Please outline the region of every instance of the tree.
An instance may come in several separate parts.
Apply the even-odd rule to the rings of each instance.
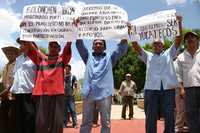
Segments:
[[[128,49],[127,54],[123,56],[121,60],[117,63],[113,70],[114,75],[114,79],[115,83],[114,82],[115,88],[115,89],[119,89],[122,81],[125,79],[125,75],[126,73],[130,73],[132,75],[133,79],[136,83],[138,89],[137,92],[141,92],[141,89],[142,91],[144,86],[145,80],[146,70],[146,66],[138,57],[135,51],[132,49],[131,44],[128,47]],[[174,42],[167,39],[165,39],[164,42],[164,49],[166,49],[170,47],[172,44]],[[152,48],[151,44],[147,43],[142,47],[146,50],[152,52]]]
[[[145,72],[146,68],[145,69],[145,64],[138,59],[136,52],[132,50],[131,46],[129,46],[128,49],[127,54],[123,56],[120,60],[116,65],[113,70],[114,75],[114,79],[115,89],[119,89],[120,86],[122,81],[125,79],[125,74],[130,73],[132,75],[133,79],[136,83],[138,88],[138,91],[142,90],[144,85]]]

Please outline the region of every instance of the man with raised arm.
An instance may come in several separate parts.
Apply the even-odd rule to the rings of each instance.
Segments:
[[[176,55],[177,50],[179,47],[181,43],[181,35],[176,37],[175,42],[170,48],[164,51],[164,45],[162,40],[158,39],[154,39],[153,43],[152,41],[153,52],[149,52],[145,50],[138,45],[138,42],[134,41],[132,42],[132,46],[136,51],[138,53],[139,57],[146,65],[146,79],[144,89],[144,104],[146,119],[145,125],[146,129],[146,133],[156,133],[157,131],[157,118],[159,114],[159,110],[160,106],[163,113],[164,118],[165,122],[165,133],[174,133],[174,119],[175,97],[175,90],[178,86],[178,82],[176,76],[175,70],[173,64],[173,59]],[[180,34],[182,28],[181,23],[182,19],[180,16],[176,16],[179,22]]]
[[[67,42],[61,55],[58,54],[61,50],[60,44],[56,41],[53,41],[49,42],[48,49],[48,54],[46,55],[40,52],[40,50],[36,48],[36,47],[33,42],[23,41],[24,40],[19,40],[20,43],[28,43],[28,48],[27,46],[28,52],[28,57],[36,64],[37,68],[36,73],[37,75],[35,80],[35,84],[32,95],[34,96],[36,104],[36,133],[63,133],[63,125],[64,103],[64,68],[69,62],[71,58],[71,42]]]
[[[111,106],[112,96],[114,93],[114,85],[112,68],[120,58],[120,57],[126,53],[128,45],[127,44],[127,40],[121,40],[121,42],[117,45],[117,49],[110,53],[105,53],[106,47],[106,40],[97,39],[93,41],[93,45],[92,47],[93,51],[91,54],[89,51],[84,45],[82,40],[77,40],[76,45],[80,55],[86,66],[86,68],[83,86],[81,90],[81,92],[83,100],[83,115],[80,133],[90,133],[91,131],[92,126],[93,122],[93,114],[95,106],[95,103],[100,113],[101,119],[101,123],[102,127],[101,129],[101,133],[110,133],[111,123],[110,125],[110,120]]]

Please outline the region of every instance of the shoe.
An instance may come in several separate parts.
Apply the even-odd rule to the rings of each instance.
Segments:
[[[98,124],[93,124],[92,128],[93,126],[95,128],[101,126]]]
[[[175,133],[188,133],[188,130],[186,130],[183,128],[176,128],[175,131]]]
[[[72,127],[76,129],[78,128],[77,124],[73,124],[73,126]]]
[[[129,120],[133,119],[133,117],[129,117]]]
[[[126,117],[123,117],[120,119],[125,120],[126,120]]]
[[[184,126],[183,129],[183,133],[189,133],[189,128],[186,126]]]
[[[67,128],[67,124],[64,123],[63,126],[63,128]]]

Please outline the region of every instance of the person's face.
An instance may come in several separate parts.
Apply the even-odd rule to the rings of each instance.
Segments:
[[[186,38],[185,37],[185,41],[188,46],[186,47],[190,48],[194,48],[198,47],[198,44],[199,40],[196,36],[192,34],[188,34]]]
[[[49,42],[48,51],[49,51],[49,55],[53,56],[57,56],[59,54],[60,50],[60,46],[55,42]]]
[[[15,51],[11,50],[6,52],[6,56],[9,62],[11,62],[15,61],[15,60],[18,55],[19,54]]]
[[[21,41],[20,47],[20,51],[24,53],[24,54],[28,53],[28,49],[29,51],[28,46],[29,44],[30,46],[30,42],[23,41],[22,43]]]
[[[66,74],[70,74],[71,70],[72,69],[68,66],[65,67],[65,72]]]
[[[103,53],[105,49],[103,41],[99,40],[98,40],[94,42],[92,49],[93,49],[95,53],[99,54]]]
[[[126,76],[126,80],[129,81],[131,80],[131,76]]]
[[[154,53],[159,54],[163,51],[163,43],[161,42],[155,42],[152,44]]]

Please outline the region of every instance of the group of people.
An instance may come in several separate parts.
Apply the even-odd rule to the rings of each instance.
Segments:
[[[163,44],[162,40],[154,40],[152,44],[153,48],[153,53],[147,51],[140,47],[136,41],[132,42],[132,45],[138,54],[140,59],[146,64],[146,79],[144,89],[144,103],[146,119],[146,125],[145,123],[147,133],[157,133],[156,123],[160,108],[163,114],[165,127],[164,130],[165,133],[174,133],[175,131],[174,115],[175,101],[175,89],[178,89],[178,94],[184,99],[185,107],[184,109],[186,114],[187,120],[187,124],[184,118],[182,127],[179,129],[183,128],[184,124],[188,125],[190,133],[198,133],[200,128],[200,116],[199,112],[200,108],[199,99],[199,87],[200,83],[199,78],[200,74],[199,73],[199,36],[194,32],[190,31],[185,34],[183,40],[185,44],[186,49],[181,53],[179,53],[178,49],[180,46],[182,38],[181,35],[176,37],[174,44],[168,49],[164,51]],[[179,21],[180,29],[181,32],[181,21]],[[176,132],[183,132],[181,129]],[[177,20],[181,20],[180,16]]]
[[[3,102],[2,106],[5,105],[6,112],[6,116],[5,120],[10,120],[15,117],[14,127],[16,127],[15,133],[63,133],[63,128],[68,122],[67,117],[68,111],[72,115],[73,127],[77,127],[77,121],[76,114],[74,110],[74,94],[77,88],[77,82],[75,77],[70,74],[71,67],[69,63],[72,53],[71,46],[72,42],[67,42],[63,50],[62,54],[59,54],[61,47],[57,41],[51,41],[48,45],[48,54],[42,53],[34,42],[22,40],[18,37],[17,41],[20,45],[20,51],[23,53],[19,56],[15,55],[16,60],[11,57],[6,68],[6,75],[3,84],[7,93],[4,93],[4,97],[11,97],[14,93],[15,103],[14,108],[10,99],[5,100],[1,98]],[[180,95],[185,97],[186,111],[190,133],[197,133],[200,128],[199,112],[200,106],[199,102],[200,94],[199,60],[200,56],[199,51],[199,38],[196,33],[192,32],[185,33],[184,40],[187,47],[185,51],[176,57],[182,38],[182,31],[179,37],[177,36],[173,45],[168,49],[164,51],[163,41],[157,38],[152,42],[153,52],[149,52],[145,50],[139,45],[137,41],[132,40],[132,46],[138,54],[138,56],[146,65],[146,80],[144,88],[144,103],[146,119],[145,125],[147,133],[157,133],[156,123],[160,107],[165,121],[165,133],[175,133],[174,128],[175,88],[180,88]],[[112,69],[120,58],[127,52],[128,44],[127,39],[122,39],[113,52],[106,52],[106,41],[101,39],[94,39],[92,46],[92,52],[86,48],[82,39],[76,39],[76,45],[77,49],[86,67],[81,93],[83,104],[83,112],[82,123],[80,127],[80,133],[90,133],[93,124],[94,116],[94,110],[99,110],[101,121],[101,133],[110,133],[111,125],[110,117],[111,111],[112,96],[114,93],[114,82]],[[123,82],[121,86],[121,94],[124,96],[123,101],[129,101],[128,105],[131,104],[130,99],[133,93],[126,93],[127,89],[135,87],[135,83],[129,82]],[[179,23],[180,32],[181,30],[182,17],[177,16]],[[129,81],[131,75],[127,74],[126,76]],[[175,56],[177,65],[174,67],[174,62]],[[130,112],[129,119],[134,117]],[[126,118],[125,113],[123,113],[122,118]],[[65,110],[65,104],[69,107]],[[10,113],[14,110],[15,113]],[[74,91],[71,90],[72,86]]]

